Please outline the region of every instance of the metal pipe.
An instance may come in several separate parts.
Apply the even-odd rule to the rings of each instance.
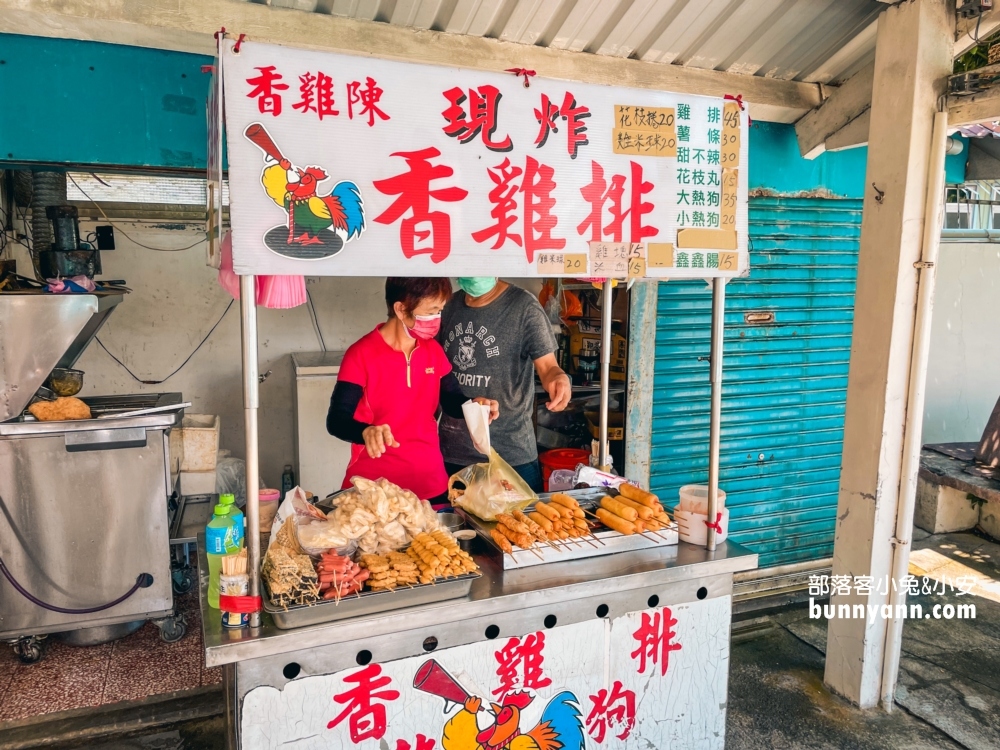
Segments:
[[[947,111],[937,111],[934,119],[929,160],[921,259],[916,265],[918,284],[904,434],[899,497],[897,503],[896,524],[891,567],[893,583],[888,594],[891,612],[895,613],[897,605],[905,605],[906,592],[902,580],[907,576],[912,533],[918,470],[920,462],[921,440],[936,272],[943,204],[944,161],[947,136]],[[903,618],[890,617],[888,621],[882,675],[882,706],[888,712],[892,712],[900,658]]]
[[[610,467],[608,438],[610,365],[611,359],[613,288],[613,283],[611,279],[605,279],[603,288],[601,346],[600,415],[599,438],[600,442],[599,455],[599,467],[606,472]]]
[[[257,344],[257,329],[255,276],[240,276],[240,299],[245,430],[246,505],[248,562],[249,568],[249,595],[261,596],[260,580],[259,465],[258,435],[259,375]],[[258,610],[250,615],[250,627],[260,627],[262,614]]]
[[[713,552],[716,548],[715,530],[713,525],[716,521],[717,512],[721,419],[723,346],[724,332],[725,292],[726,279],[719,277],[712,280],[712,306],[710,360],[711,403],[710,432],[709,478],[707,506],[707,519],[709,526],[707,530],[706,549]]]

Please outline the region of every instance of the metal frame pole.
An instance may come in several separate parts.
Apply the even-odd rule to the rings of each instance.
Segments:
[[[719,277],[712,280],[712,307],[710,364],[711,400],[710,433],[709,482],[707,509],[707,521],[711,524],[715,524],[717,511],[721,425],[722,385],[725,297],[725,287],[727,279]],[[716,548],[715,528],[709,524],[707,531],[706,549],[713,552]]]
[[[603,286],[603,294],[601,344],[600,419],[599,438],[600,442],[599,455],[599,463],[601,470],[607,471],[610,467],[608,436],[609,406],[609,388],[611,353],[612,329],[613,285],[612,279],[605,279]]]
[[[240,276],[240,302],[245,429],[246,505],[248,562],[249,570],[249,595],[260,596],[259,452],[258,445],[259,372],[257,346],[257,321],[255,276]],[[250,614],[250,627],[261,627],[261,611]]]

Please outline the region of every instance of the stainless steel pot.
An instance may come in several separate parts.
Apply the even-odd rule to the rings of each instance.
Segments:
[[[114,641],[134,633],[143,626],[145,620],[134,621],[103,626],[86,628],[62,632],[53,636],[70,645],[81,647],[94,646]]]

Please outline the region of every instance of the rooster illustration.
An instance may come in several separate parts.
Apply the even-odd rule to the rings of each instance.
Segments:
[[[317,194],[319,184],[329,178],[328,172],[318,166],[296,167],[284,157],[262,125],[256,123],[247,127],[244,135],[265,153],[265,165],[261,179],[265,192],[272,200],[286,211],[288,232],[286,244],[290,246],[322,245],[332,241],[338,249],[349,240],[360,236],[366,227],[363,200],[356,184],[349,181],[338,182],[326,197]],[[326,232],[332,232],[340,242],[330,237]]]
[[[441,743],[443,750],[585,750],[584,728],[576,696],[570,691],[560,692],[548,702],[537,725],[524,734],[520,729],[521,712],[535,700],[529,693],[519,691],[508,694],[500,704],[491,703],[491,724],[481,731],[477,718],[482,706],[481,699],[470,695],[451,675],[432,659],[422,665],[415,675],[414,687],[445,699],[446,713],[450,704],[459,703],[464,707],[444,725]]]

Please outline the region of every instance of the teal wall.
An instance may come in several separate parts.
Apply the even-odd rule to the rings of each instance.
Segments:
[[[98,43],[0,34],[0,162],[74,164],[204,170],[206,158],[206,104],[210,76],[200,69],[213,61],[205,56]],[[793,125],[754,121],[750,131],[749,188],[763,188],[785,196],[822,189],[837,197],[863,198],[866,147],[825,154],[812,161],[800,158]],[[948,159],[948,182],[963,181],[966,153]]]
[[[793,125],[766,122],[753,122],[750,131],[749,186],[751,190],[766,189],[780,195],[792,195],[806,191],[823,190],[830,191],[827,197],[864,198],[867,146],[836,152],[827,152],[812,160],[805,159],[800,156]],[[946,181],[951,184],[964,182],[969,141],[963,139],[963,153],[946,157]]]
[[[121,165],[176,169],[206,169],[206,104],[210,75],[201,72],[201,66],[213,62],[210,57],[126,46],[15,35],[0,35],[0,162],[30,163],[37,162],[115,166]]]

